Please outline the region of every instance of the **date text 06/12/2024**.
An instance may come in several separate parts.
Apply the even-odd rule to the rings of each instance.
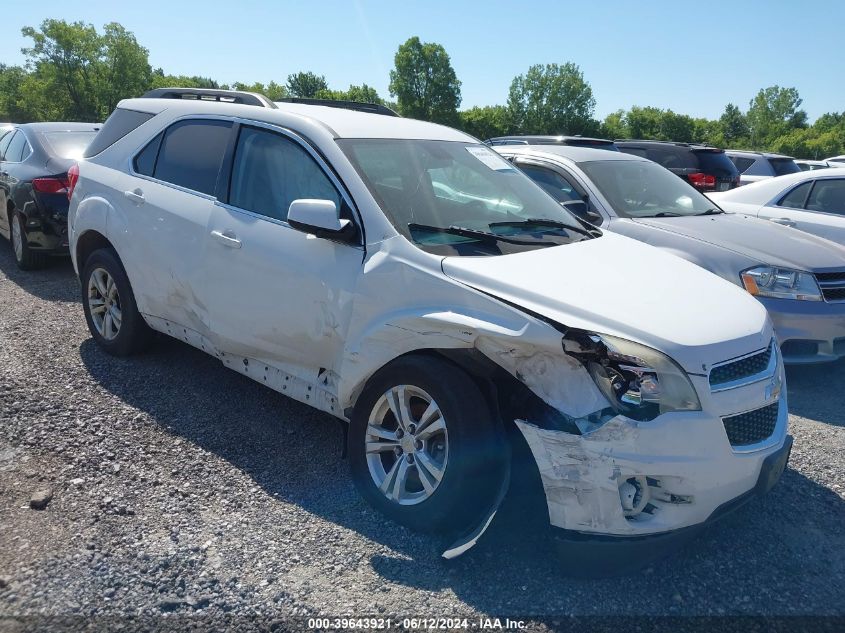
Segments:
[[[400,619],[386,618],[308,618],[307,625],[309,629],[320,630],[466,630],[522,630],[526,628],[526,623],[522,620],[517,620],[483,617],[475,619],[467,618],[404,618]]]

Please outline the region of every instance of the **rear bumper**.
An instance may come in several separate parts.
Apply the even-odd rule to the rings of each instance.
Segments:
[[[760,299],[761,303],[766,307],[772,320],[785,363],[790,364],[807,364],[834,361],[845,356],[845,302],[803,301],[784,299]]]

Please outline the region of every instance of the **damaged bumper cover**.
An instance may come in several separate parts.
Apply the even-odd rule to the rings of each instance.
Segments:
[[[785,466],[792,440],[786,435],[787,417],[786,403],[783,397],[777,402],[777,420],[774,433],[760,448],[740,453],[728,441],[722,419],[703,412],[669,413],[647,422],[630,420],[620,414],[594,431],[581,435],[546,429],[525,421],[517,421],[517,426],[525,438],[538,465],[546,497],[551,526],[592,536],[635,537],[662,534],[704,524],[722,513],[723,509],[758,492],[765,493],[776,482]]]

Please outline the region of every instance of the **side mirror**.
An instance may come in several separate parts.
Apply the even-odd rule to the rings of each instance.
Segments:
[[[349,219],[340,219],[336,203],[330,200],[310,199],[298,199],[291,202],[288,210],[287,221],[292,227],[303,232],[313,234],[317,237],[341,241],[349,241],[355,236],[355,226]]]
[[[579,218],[590,223],[595,224],[601,223],[601,216],[595,212],[590,210],[588,202],[585,200],[573,200],[569,201],[561,202],[561,206]]]

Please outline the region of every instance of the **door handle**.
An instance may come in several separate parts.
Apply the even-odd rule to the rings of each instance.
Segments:
[[[793,227],[797,224],[789,218],[772,218],[771,221],[784,226]]]
[[[222,232],[215,230],[211,232],[211,236],[215,238],[219,242],[227,247],[239,249],[242,245],[241,241],[237,238],[233,232],[229,230]]]
[[[124,196],[135,204],[140,205],[145,202],[145,198],[141,189],[136,189],[134,190],[128,190],[124,192]]]

